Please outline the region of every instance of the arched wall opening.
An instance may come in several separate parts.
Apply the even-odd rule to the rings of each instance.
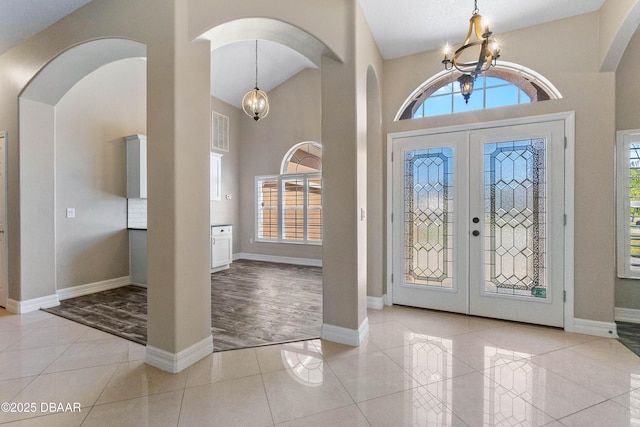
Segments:
[[[358,345],[366,334],[366,328],[360,328],[362,320],[362,306],[366,307],[366,290],[361,287],[358,260],[362,255],[359,246],[357,232],[361,214],[353,215],[358,210],[356,194],[361,190],[353,171],[361,166],[357,163],[358,149],[356,142],[356,86],[352,74],[355,69],[352,56],[345,60],[319,38],[307,31],[307,27],[294,20],[289,23],[268,18],[243,18],[224,23],[202,33],[201,37],[210,39],[213,47],[244,40],[266,40],[280,43],[304,55],[319,68],[320,120],[320,139],[313,136],[297,138],[299,140],[319,140],[328,152],[324,157],[323,168],[327,173],[323,175],[323,212],[327,213],[323,218],[323,245],[321,251],[323,271],[323,321],[322,338]],[[267,119],[245,126],[256,132],[262,132],[276,114],[274,101]],[[250,206],[241,206],[240,211],[253,211],[253,199]],[[250,241],[249,236],[243,236],[241,246]],[[243,177],[241,183],[254,177]]]
[[[103,263],[96,265],[99,254],[92,259],[82,256],[96,251],[95,241],[82,243],[80,235],[64,244],[60,236],[67,236],[61,219],[67,216],[56,203],[58,199],[64,204],[63,193],[57,193],[58,185],[57,180],[62,178],[70,185],[74,182],[73,172],[67,173],[70,165],[63,162],[78,154],[78,145],[70,152],[65,152],[65,146],[55,141],[59,132],[57,107],[67,94],[84,79],[104,66],[126,60],[146,57],[146,45],[126,39],[111,38],[91,41],[73,47],[61,53],[42,68],[19,95],[19,164],[21,184],[20,195],[21,224],[20,229],[20,273],[21,279],[20,300],[26,300],[45,297],[46,301],[39,301],[41,307],[57,305],[59,288],[84,284],[84,280],[95,281],[91,274],[83,273],[70,278],[71,264],[77,266],[83,263],[93,264],[93,269],[100,271],[109,270],[103,266],[116,261],[103,254]],[[93,179],[100,181],[110,172],[100,169],[107,159],[94,159],[94,164],[76,164],[81,169],[91,168],[78,178],[85,179],[93,174]],[[80,209],[77,213],[79,222],[74,224],[94,231],[101,228],[100,215],[89,215],[88,210]],[[116,152],[122,153],[122,147],[117,147],[112,134],[110,141],[105,141],[109,146],[104,153],[109,156]],[[122,192],[117,188],[101,189],[112,198],[122,198]],[[88,123],[67,117],[68,126],[87,127]],[[103,230],[103,241],[113,240],[112,231]],[[89,216],[99,219],[97,224],[84,223]],[[110,247],[122,247],[123,233],[115,239],[121,242]],[[121,200],[117,206],[126,206],[126,200]],[[58,283],[60,273],[66,278]],[[76,253],[71,258],[67,257],[69,253]],[[123,178],[111,177],[117,181]]]
[[[308,67],[296,73],[268,91],[271,109],[267,118],[256,122],[239,110],[228,115],[230,130],[239,122],[237,133],[241,136],[230,140],[228,152],[221,152],[223,176],[226,168],[237,164],[236,182],[238,206],[235,217],[226,213],[233,208],[233,200],[211,203],[211,222],[218,223],[228,217],[233,224],[234,244],[233,252],[240,258],[280,261],[316,266],[323,262],[323,247],[315,241],[290,242],[285,235],[271,235],[267,238],[259,232],[261,215],[256,209],[256,177],[281,173],[283,158],[292,147],[302,141],[322,141],[321,69],[322,55],[326,48],[321,42],[300,29],[284,22],[260,18],[248,18],[225,23],[208,31],[201,37],[211,39],[212,71],[217,69],[216,59],[223,59],[218,53],[223,50],[234,49],[242,50],[243,41],[253,49],[253,41],[258,39],[259,85],[262,90],[273,59],[264,56],[273,42],[279,44],[279,49],[292,50],[291,55],[304,57]],[[320,305],[310,316],[322,320],[323,305]],[[212,95],[220,81],[213,81],[217,73],[212,73]],[[282,233],[286,230],[284,217],[279,219]],[[246,81],[253,86],[253,75]],[[212,319],[216,320],[216,312],[212,311]],[[269,316],[278,316],[276,309]],[[215,273],[212,277],[215,292]],[[229,189],[229,182],[221,184]],[[318,328],[316,338],[322,332]],[[292,337],[299,332],[291,331]],[[253,66],[253,51],[250,56]],[[217,299],[214,291],[212,298]],[[219,208],[225,205],[229,208]]]

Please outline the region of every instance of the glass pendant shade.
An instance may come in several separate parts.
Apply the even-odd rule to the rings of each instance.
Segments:
[[[468,102],[473,90],[475,80],[474,76],[466,74],[462,74],[457,80],[460,86],[461,93],[465,99],[465,103],[469,103]]]
[[[242,102],[242,107],[244,112],[256,121],[258,121],[268,115],[269,109],[269,101],[266,93],[257,87],[256,87],[244,95]]]
[[[256,122],[268,115],[269,109],[269,101],[266,93],[258,88],[258,40],[256,40],[255,51],[255,87],[244,95],[242,102],[242,109],[247,115],[253,118]]]

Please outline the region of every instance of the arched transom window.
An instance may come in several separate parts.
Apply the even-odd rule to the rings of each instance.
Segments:
[[[309,141],[296,144],[286,154],[283,159],[281,170],[281,174],[295,173],[322,172],[322,148],[320,144],[316,142]]]
[[[474,85],[473,92],[467,103],[462,95],[457,80],[460,76],[459,72],[445,71],[437,74],[426,81],[409,96],[397,114],[396,120],[401,120],[433,116],[522,104],[562,98],[560,92],[544,77],[530,69],[513,63],[501,62],[476,78]]]

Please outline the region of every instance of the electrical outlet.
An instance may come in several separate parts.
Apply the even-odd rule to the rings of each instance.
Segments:
[[[250,244],[253,244],[254,240],[253,238],[250,238],[249,241]]]

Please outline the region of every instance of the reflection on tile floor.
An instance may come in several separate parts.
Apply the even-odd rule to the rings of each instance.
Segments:
[[[237,426],[516,426],[640,426],[640,358],[616,340],[569,333],[560,330],[403,307],[387,307],[383,310],[369,310],[370,336],[364,344],[356,348],[320,340],[314,340],[212,354],[178,374],[171,375],[144,364],[145,349],[141,345],[108,335],[43,312],[13,316],[0,309],[0,403],[7,402],[0,412],[0,424],[10,426]]]

